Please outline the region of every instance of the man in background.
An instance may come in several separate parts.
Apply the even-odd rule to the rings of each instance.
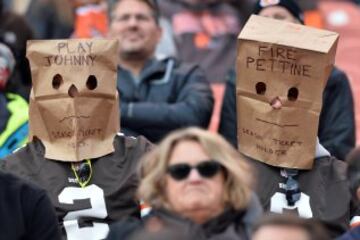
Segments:
[[[176,129],[191,126],[207,128],[212,113],[213,101],[211,90],[203,74],[196,65],[183,65],[175,59],[169,58],[160,61],[154,58],[154,51],[161,37],[162,32],[158,22],[159,12],[155,1],[147,0],[118,0],[113,7],[110,31],[111,37],[117,38],[120,44],[119,51],[119,62],[117,87],[119,92],[121,104],[121,126],[124,133],[130,135],[143,135],[153,142],[158,142],[169,132]]]

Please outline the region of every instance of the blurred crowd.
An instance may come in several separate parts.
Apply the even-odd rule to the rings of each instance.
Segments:
[[[28,0],[0,0],[0,160],[0,229],[1,239],[248,239],[258,240],[360,239],[360,150],[355,146],[360,133],[356,128],[360,123],[360,1],[300,0]],[[276,166],[239,152],[238,101],[237,40],[239,34],[252,14],[340,33],[335,65],[330,72],[321,95],[322,107],[318,117],[316,148],[310,169]],[[84,87],[77,85],[81,75],[73,72],[53,74],[40,68],[34,57],[47,53],[46,40],[66,40],[83,39],[76,50],[111,54],[112,43],[101,44],[101,50],[93,48],[84,39],[116,39],[119,43],[115,67],[106,62],[117,75],[105,75],[109,88],[117,88],[113,95],[102,85],[105,81],[92,75],[89,67]],[[66,135],[71,131],[82,131],[84,139],[97,133],[83,131],[83,119],[92,115],[98,115],[94,123],[110,132],[110,141],[98,136],[93,144],[100,150],[72,151],[66,148]],[[74,114],[67,132],[53,132],[59,119],[60,114]],[[97,89],[103,90],[101,106],[96,100],[75,101],[85,91],[90,92]],[[271,110],[288,108],[277,97],[268,104]],[[49,88],[62,94],[52,99]],[[62,142],[54,144],[51,137],[56,135]],[[95,105],[98,112],[90,112]],[[61,42],[63,49],[70,46]],[[82,109],[88,112],[78,116]]]

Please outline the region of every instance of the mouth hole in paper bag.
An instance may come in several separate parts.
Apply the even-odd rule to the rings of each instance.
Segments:
[[[58,89],[59,89],[63,82],[63,79],[61,75],[59,74],[55,74],[57,75],[54,75],[52,82],[52,87],[57,90]]]
[[[257,94],[260,95],[264,95],[266,91],[266,84],[263,82],[258,82],[255,87],[256,89]]]
[[[97,85],[97,80],[95,76],[94,75],[90,75],[87,80],[86,85],[89,90],[93,90],[96,89]]]

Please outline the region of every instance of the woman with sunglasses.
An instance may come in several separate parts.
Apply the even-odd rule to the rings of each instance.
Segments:
[[[156,229],[175,229],[179,231],[188,233],[197,239],[213,239],[216,235],[216,239],[248,239],[250,230],[252,224],[262,212],[259,203],[252,193],[250,185],[251,171],[246,161],[219,135],[195,128],[190,128],[172,133],[167,137],[151,152],[143,159],[140,173],[142,178],[138,191],[138,196],[152,207],[150,214],[144,218],[144,228],[150,232]],[[114,229],[124,229],[120,222],[111,232],[108,239],[117,239],[110,237],[115,236]]]

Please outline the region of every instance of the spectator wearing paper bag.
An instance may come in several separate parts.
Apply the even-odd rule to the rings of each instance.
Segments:
[[[345,73],[334,67],[326,84],[323,94],[323,106],[320,113],[318,135],[321,144],[334,156],[343,161],[346,156],[355,145],[355,123],[352,91],[351,90],[349,81]],[[299,24],[303,24],[303,12],[293,0],[275,0],[271,1],[258,1],[253,12],[258,15]],[[219,132],[235,146],[237,146],[236,129],[235,83],[235,76],[233,72],[229,76],[221,115],[221,119]]]
[[[350,198],[345,175],[345,163],[334,158],[317,140],[318,120],[321,109],[322,91],[332,69],[338,38],[338,34],[331,32],[310,28],[300,25],[256,16],[252,16],[241,33],[238,40],[237,77],[238,136],[240,152],[249,157],[258,173],[257,184],[257,192],[264,208],[268,211],[278,213],[293,212],[303,218],[316,218],[326,224],[334,237],[346,230],[350,220]]]
[[[136,138],[128,137],[118,134],[119,128],[119,114],[118,95],[116,89],[116,55],[118,44],[116,40],[74,39],[68,40],[28,41],[27,54],[31,68],[33,84],[33,89],[31,94],[29,115],[30,143],[1,162],[0,168],[33,182],[40,186],[47,191],[56,212],[63,238],[70,240],[77,239],[97,240],[106,238],[110,224],[124,217],[140,217],[140,208],[135,196],[138,181],[136,170],[139,159],[152,145],[142,137]]]

